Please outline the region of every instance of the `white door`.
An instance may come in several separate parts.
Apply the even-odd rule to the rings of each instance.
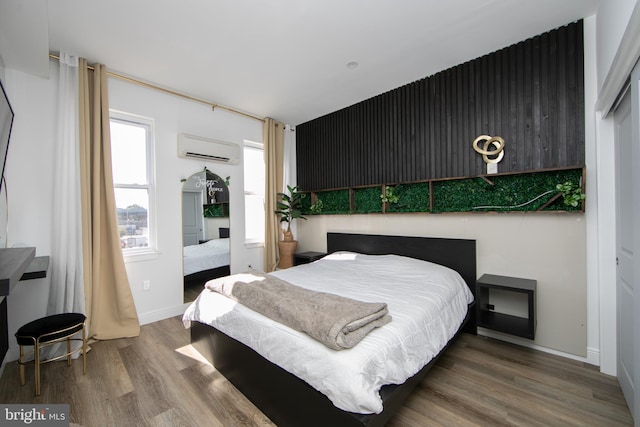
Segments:
[[[617,270],[617,376],[629,408],[635,420],[635,425],[640,425],[640,394],[636,389],[640,381],[640,290],[638,282],[640,281],[640,98],[639,94],[640,84],[640,66],[636,66],[631,76],[631,85],[615,112],[616,186]]]
[[[633,234],[634,238],[634,247],[639,249],[634,251],[633,262],[633,301],[632,305],[633,319],[633,327],[631,331],[632,336],[633,356],[634,377],[633,378],[634,394],[625,398],[630,402],[631,411],[634,418],[634,426],[640,426],[640,391],[636,390],[640,383],[640,166],[640,65],[637,63],[631,77],[632,87],[631,107],[632,127],[632,176],[633,184],[630,189],[633,202],[632,220],[634,224]]]
[[[633,270],[634,242],[632,161],[632,142],[631,96],[628,91],[615,113],[617,189],[617,329],[618,354],[617,375],[629,407],[633,409],[634,383],[633,313],[634,291]]]
[[[197,245],[202,238],[203,240],[203,217],[202,192],[191,192],[183,191],[182,195],[183,237],[183,246]]]

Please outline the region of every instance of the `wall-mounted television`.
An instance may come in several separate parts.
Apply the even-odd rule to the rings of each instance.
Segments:
[[[7,95],[1,80],[0,82],[0,87],[1,91],[0,96],[0,191],[2,188],[4,180],[3,180],[9,143],[13,121],[14,113],[9,102]]]

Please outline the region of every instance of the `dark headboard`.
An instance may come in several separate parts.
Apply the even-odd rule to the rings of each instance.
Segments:
[[[476,240],[462,239],[395,236],[343,233],[327,233],[327,252],[331,253],[342,250],[374,255],[391,254],[400,255],[433,262],[450,268],[458,272],[465,281],[475,296],[476,268]],[[470,323],[475,324],[475,319]]]

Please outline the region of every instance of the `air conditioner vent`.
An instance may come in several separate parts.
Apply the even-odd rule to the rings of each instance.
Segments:
[[[229,161],[232,160],[227,157],[222,157],[218,156],[199,153],[193,152],[186,152],[184,157],[196,158],[208,160],[217,161],[226,163],[231,162]]]
[[[240,147],[236,144],[216,140],[202,137],[184,134],[179,134],[178,139],[178,156],[188,158],[231,164],[237,164],[240,160]]]

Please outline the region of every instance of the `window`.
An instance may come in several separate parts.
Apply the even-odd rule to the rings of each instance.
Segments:
[[[133,254],[141,252],[148,252],[155,248],[154,216],[152,208],[154,195],[153,152],[153,120],[112,111],[110,117],[112,168],[117,216],[121,246],[125,254]]]
[[[248,245],[264,245],[264,228],[265,222],[264,201],[265,179],[265,168],[263,144],[247,141],[245,141],[244,148],[244,187],[245,209],[245,243]]]

